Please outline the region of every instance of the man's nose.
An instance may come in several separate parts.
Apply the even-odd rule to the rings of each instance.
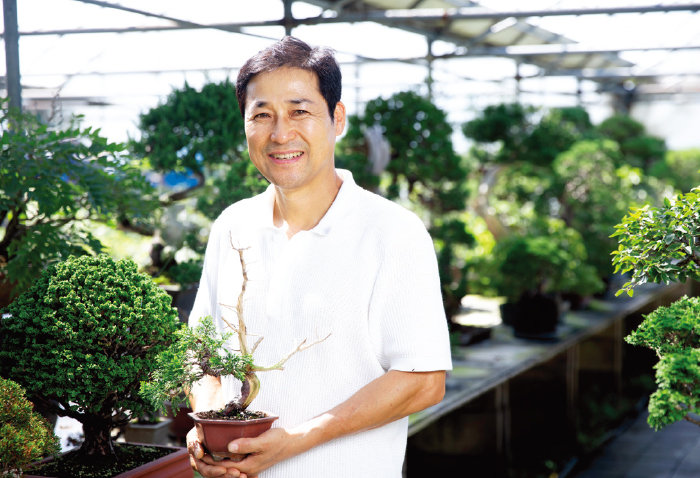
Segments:
[[[293,138],[295,134],[294,130],[292,126],[287,118],[278,118],[275,122],[272,132],[271,136],[271,140],[279,144],[282,144],[286,143]]]

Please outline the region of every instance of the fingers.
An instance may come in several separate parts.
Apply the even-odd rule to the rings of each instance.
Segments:
[[[200,442],[197,432],[196,428],[193,428],[187,433],[186,438],[187,448],[191,456],[192,456],[196,459],[201,460],[204,455],[204,450]]]

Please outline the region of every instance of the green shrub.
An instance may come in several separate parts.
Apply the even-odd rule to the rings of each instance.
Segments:
[[[650,397],[648,422],[656,429],[685,418],[692,420],[688,413],[700,414],[700,297],[690,298],[685,297],[666,307],[660,307],[646,317],[640,326],[625,338],[629,344],[649,347],[656,352],[660,359],[655,366],[657,389]]]
[[[92,221],[111,223],[125,215],[135,220],[146,220],[157,205],[151,187],[127,154],[123,145],[109,142],[98,130],[80,127],[79,118],[74,119],[65,129],[58,129],[39,121],[31,115],[16,116],[3,109],[0,113],[0,222],[3,226],[0,230],[0,288],[13,286],[15,295],[26,289],[47,265],[64,259],[68,256],[100,252],[104,247],[92,233],[88,225]]]
[[[548,221],[548,229],[544,231],[510,236],[498,242],[494,248],[493,253],[497,266],[498,277],[495,282],[499,294],[506,296],[509,301],[516,301],[525,294],[567,292],[576,292],[582,295],[587,295],[600,291],[603,285],[592,266],[586,263],[587,255],[579,233],[573,229],[563,226],[560,221]]]
[[[0,476],[20,474],[28,465],[46,456],[56,455],[60,451],[59,440],[46,420],[33,410],[32,404],[26,399],[24,390],[15,382],[0,377]]]
[[[367,103],[363,117],[350,117],[347,135],[337,144],[336,166],[350,169],[357,183],[395,201],[408,201],[407,206],[423,218],[434,241],[440,272],[442,296],[448,318],[460,307],[461,299],[467,292],[467,278],[470,266],[465,262],[463,251],[474,245],[474,239],[461,215],[469,198],[468,169],[466,161],[455,153],[452,143],[452,128],[445,113],[428,99],[414,92],[398,92],[387,99],[377,98]],[[368,156],[369,147],[364,137],[365,128],[378,126],[390,146],[389,161],[384,172],[379,175],[372,173]]]
[[[585,140],[574,143],[569,150],[559,155],[553,163],[553,168],[556,174],[557,194],[561,208],[558,214],[569,226],[579,231],[585,244],[589,260],[601,278],[608,278],[612,273],[609,255],[610,251],[615,248],[615,239],[611,237],[620,218],[634,202],[633,184],[625,180],[625,174],[631,173],[628,169],[616,166],[620,161],[621,154],[618,145],[610,140]]]
[[[700,148],[694,148],[680,151],[668,151],[662,161],[658,161],[650,168],[650,174],[667,181],[678,191],[682,193],[689,192],[700,184]]]
[[[646,207],[630,211],[615,228],[619,243],[618,250],[614,251],[613,261],[618,271],[627,272],[632,271],[632,278],[622,286],[618,294],[626,291],[632,296],[633,287],[649,282],[683,282],[689,278],[700,280],[700,188],[695,188],[691,192],[678,195],[674,200],[666,199],[663,206],[658,208]],[[649,314],[638,328],[625,338],[629,343],[650,348],[656,352],[660,359],[655,367],[656,371],[657,390],[651,395],[649,406],[649,424],[657,429],[684,418],[700,426],[696,415],[700,410],[698,398],[700,391],[700,298],[689,298],[685,297],[667,307],[661,307]]]
[[[148,407],[138,395],[140,384],[153,369],[155,356],[169,345],[179,324],[176,310],[170,306],[172,298],[147,275],[138,272],[136,264],[130,260],[116,261],[106,255],[69,258],[46,269],[32,287],[17,298],[5,311],[10,314],[0,322],[0,373],[23,386],[34,403],[59,415],[72,417],[82,423],[85,437],[80,453],[93,456],[112,455],[111,428],[126,424],[132,417],[141,415]]]
[[[700,278],[700,188],[696,188],[685,194],[680,194],[673,200],[666,198],[662,207],[653,207],[647,206],[630,210],[623,218],[621,223],[615,226],[613,237],[617,237],[619,244],[617,250],[612,252],[616,272],[624,273],[632,271],[631,279],[624,284],[618,295],[624,291],[633,294],[633,287],[649,282],[683,282],[688,278]]]

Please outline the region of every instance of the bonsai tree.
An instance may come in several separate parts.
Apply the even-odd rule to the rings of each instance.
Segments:
[[[474,238],[462,216],[469,197],[468,178],[469,170],[464,159],[455,153],[451,139],[452,127],[447,120],[446,114],[428,99],[411,90],[397,93],[388,98],[376,98],[368,103],[362,117],[350,117],[347,134],[338,144],[336,159],[338,167],[350,169],[357,183],[395,201],[407,201],[406,205],[424,219],[435,245],[441,281],[442,297],[448,319],[459,309],[461,298],[467,294],[467,278],[470,267],[462,258],[460,253],[474,245]],[[386,163],[381,171],[368,159],[374,155],[367,131],[377,131],[388,144]],[[452,327],[452,320],[447,323]]]
[[[700,148],[690,148],[690,149],[675,151],[668,151],[663,159],[654,163],[650,169],[650,174],[667,182],[679,192],[683,193],[688,192],[694,187],[700,184]]]
[[[649,411],[648,423],[657,430],[667,425],[683,419],[700,426],[700,297],[689,298],[685,297],[666,307],[660,307],[648,315],[638,328],[626,337],[626,341],[632,345],[643,346],[654,350],[660,360],[655,366],[656,372],[657,390],[651,395],[648,407]]]
[[[7,305],[11,299],[32,284],[47,265],[66,259],[70,255],[98,253],[104,249],[101,242],[92,234],[88,225],[90,221],[114,222],[115,218],[125,215],[140,220],[148,217],[157,205],[151,195],[153,189],[126,153],[124,145],[109,142],[98,130],[80,127],[79,118],[74,118],[66,128],[58,129],[29,115],[18,115],[7,111],[3,102],[0,115],[0,225],[0,296],[0,307]]]
[[[600,278],[607,279],[613,273],[609,258],[609,251],[615,248],[615,239],[610,237],[620,217],[635,203],[634,178],[639,177],[639,173],[626,166],[615,167],[621,160],[619,146],[613,140],[584,140],[574,143],[569,149],[558,156],[552,164],[556,177],[552,189],[560,207],[557,214],[569,226],[580,232],[587,251],[589,261],[595,268]]]
[[[616,227],[619,246],[613,253],[613,262],[618,272],[631,272],[631,277],[618,292],[633,295],[633,288],[647,282],[683,282],[687,279],[700,279],[700,188],[695,188],[688,193],[678,195],[674,200],[666,199],[662,207],[645,207],[631,210]],[[650,396],[648,424],[657,429],[679,420],[684,419],[700,425],[697,416],[700,412],[700,312],[700,299],[684,297],[667,307],[661,307],[645,317],[641,325],[625,338],[628,343],[645,346],[655,351],[659,357],[659,361],[655,367],[657,390]]]
[[[644,125],[631,117],[623,114],[616,114],[606,119],[596,127],[596,131],[604,138],[612,139],[619,144],[624,164],[640,168],[646,171],[656,162],[664,158],[666,151],[666,145],[664,140],[647,134]],[[618,166],[623,164],[618,162]]]
[[[59,438],[54,434],[48,422],[40,415],[33,411],[33,405],[26,399],[25,392],[17,383],[0,377],[0,476],[21,476],[22,472],[33,462],[47,456],[57,455],[60,450]]]
[[[84,440],[78,452],[81,461],[104,463],[116,459],[111,434],[113,428],[125,425],[132,417],[141,415],[148,406],[138,394],[140,384],[153,369],[155,357],[170,344],[180,323],[175,309],[170,306],[171,297],[153,282],[150,276],[138,272],[136,264],[130,259],[117,261],[104,254],[96,256],[72,257],[48,267],[31,287],[17,298],[5,311],[8,315],[0,321],[0,374],[9,377],[24,387],[34,403],[41,403],[46,410],[78,420],[83,426]]]
[[[143,159],[153,171],[167,179],[171,183],[161,196],[161,206],[167,210],[189,209],[189,218],[199,213],[204,220],[213,219],[227,206],[236,201],[263,191],[268,184],[248,159],[243,121],[239,113],[234,84],[227,80],[217,83],[208,83],[198,90],[187,84],[171,92],[166,101],[141,115],[139,120],[140,138],[130,141],[130,148],[135,155]],[[201,273],[201,258],[206,240],[194,233],[202,228],[201,223],[183,221],[182,214],[174,213],[152,227],[140,230],[143,234],[155,237],[151,253],[152,262],[150,272],[155,276],[162,275],[182,285],[198,280]],[[188,261],[175,260],[175,252],[184,248],[195,253]]]
[[[260,337],[251,347],[248,343],[248,333],[243,314],[243,301],[248,279],[243,249],[233,247],[238,252],[243,276],[243,281],[236,306],[225,305],[236,313],[237,322],[232,323],[221,317],[229,330],[219,332],[210,316],[201,318],[195,327],[184,325],[176,332],[174,342],[156,357],[155,368],[147,381],[141,384],[141,395],[155,407],[165,410],[165,402],[169,400],[175,410],[182,403],[189,405],[189,394],[195,384],[206,376],[217,377],[231,375],[242,382],[241,395],[228,403],[220,410],[212,410],[206,413],[208,418],[232,418],[237,419],[256,418],[264,415],[259,412],[248,412],[247,408],[259,393],[260,382],[256,374],[264,371],[283,370],[284,364],[295,354],[325,340],[328,336],[310,344],[304,340],[293,351],[273,365],[261,366],[254,362],[253,354],[264,337]],[[226,345],[232,337],[238,344],[238,350],[232,350]]]
[[[495,245],[493,253],[497,263],[498,277],[496,281],[498,292],[506,297],[508,302],[516,302],[527,297],[546,294],[559,294],[563,292],[577,292],[583,295],[595,293],[602,288],[602,283],[591,265],[587,263],[587,254],[580,235],[577,231],[565,226],[561,221],[551,220],[545,222],[544,231],[538,231],[538,226],[534,226],[530,233],[514,235],[500,241]]]

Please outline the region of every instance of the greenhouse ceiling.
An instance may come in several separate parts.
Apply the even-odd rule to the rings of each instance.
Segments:
[[[546,106],[576,104],[627,111],[635,104],[654,102],[698,102],[700,88],[700,3],[672,1],[653,2],[633,1],[532,0],[525,2],[498,0],[467,1],[449,0],[201,0],[196,3],[184,0],[17,0],[18,58],[23,108],[47,114],[80,113],[115,136],[133,134],[139,113],[159,103],[173,88],[232,78],[246,58],[288,33],[314,44],[334,47],[344,74],[344,99],[351,113],[359,111],[368,99],[406,89],[417,89],[432,96],[456,124],[466,120],[486,104],[516,100]],[[3,48],[3,72],[7,62]]]

